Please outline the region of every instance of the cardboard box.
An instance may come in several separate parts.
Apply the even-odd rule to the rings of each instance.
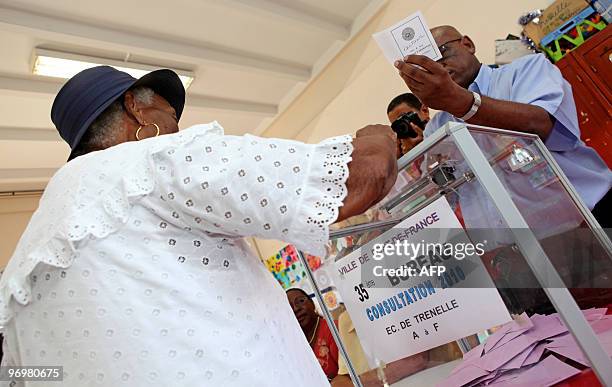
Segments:
[[[511,62],[525,55],[534,54],[534,52],[524,43],[520,40],[495,40],[495,64],[500,65],[506,64]]]
[[[524,26],[523,30],[526,35],[539,45],[543,37],[544,37],[558,28],[573,17],[589,6],[588,2],[584,0],[558,0],[545,9],[540,17]]]

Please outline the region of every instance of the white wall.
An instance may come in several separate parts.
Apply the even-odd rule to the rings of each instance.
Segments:
[[[0,197],[0,268],[4,268],[9,259],[13,253],[18,241],[26,227],[34,210],[38,207],[40,196],[33,196],[31,197]]]
[[[340,53],[270,126],[262,135],[270,137],[294,138],[306,142],[316,142],[328,137],[353,132],[369,123],[387,123],[386,106],[393,97],[408,90],[392,65],[387,62],[371,37],[373,33],[385,28],[420,9],[431,27],[446,24],[455,26],[461,32],[471,37],[476,45],[478,58],[484,63],[494,63],[494,40],[506,37],[508,33],[519,35],[521,29],[517,22],[520,15],[537,8],[545,8],[551,0],[435,0],[431,1],[417,0],[392,0]],[[261,254],[265,257],[273,254],[280,243],[267,242],[259,245]]]

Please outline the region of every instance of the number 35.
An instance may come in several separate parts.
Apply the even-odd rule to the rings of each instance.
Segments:
[[[366,289],[363,285],[364,284],[359,284],[354,287],[354,289],[357,293],[359,297],[359,301],[362,302],[363,302],[368,299],[369,299],[369,295]]]

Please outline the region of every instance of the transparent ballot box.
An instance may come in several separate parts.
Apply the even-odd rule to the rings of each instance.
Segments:
[[[462,384],[461,379],[467,371],[461,365],[490,351],[509,352],[528,330],[532,338],[542,326],[533,328],[533,321],[549,324],[554,319],[559,322],[557,327],[547,327],[540,338],[558,337],[575,342],[583,356],[583,369],[589,366],[604,385],[612,385],[612,363],[592,316],[605,314],[605,309],[592,309],[612,306],[612,245],[606,232],[597,223],[540,139],[534,135],[449,122],[399,160],[398,181],[388,196],[368,212],[336,225],[331,232],[326,256],[317,270],[311,270],[303,255],[299,254],[324,315],[338,345],[342,367],[355,385],[427,386],[432,385],[477,385],[504,368],[502,355],[485,373]],[[535,366],[539,360],[530,358],[529,368]],[[507,329],[503,336],[495,330]]]

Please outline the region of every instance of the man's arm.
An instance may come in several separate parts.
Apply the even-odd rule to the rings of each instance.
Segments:
[[[413,93],[425,104],[434,109],[447,111],[457,117],[461,117],[468,112],[473,103],[473,94],[455,83],[443,66],[424,56],[412,55],[405,58],[405,60],[396,62],[400,75]],[[494,99],[481,95],[481,105],[478,111],[468,122],[474,124],[537,134],[544,141],[549,136],[554,124],[554,119],[544,108],[534,105]]]
[[[398,360],[387,365],[384,370],[387,381],[389,384],[393,384],[405,378],[426,368],[427,368],[427,360],[428,352],[422,353]],[[376,368],[364,373],[359,376],[362,383],[365,387],[381,387],[383,386],[378,377]],[[332,380],[331,387],[344,387],[353,386],[351,379],[348,375],[338,375]]]
[[[338,221],[363,213],[386,196],[393,186],[397,177],[396,145],[395,134],[387,125],[372,125],[361,129],[357,132],[357,136],[353,141],[352,161],[348,164],[349,176],[346,184],[348,193],[343,202],[343,206],[339,210]]]
[[[476,114],[466,122],[473,124],[536,134],[544,141],[547,139],[554,125],[554,119],[549,115],[547,111],[538,106],[508,101],[499,100],[481,95],[481,105]],[[473,102],[473,96],[470,91],[464,90],[468,92],[471,99],[465,111],[456,113],[448,112],[456,116],[460,117],[466,113],[470,108]]]
[[[354,385],[348,375],[344,374],[345,375],[337,375],[331,382],[331,386],[334,387],[354,387]]]

